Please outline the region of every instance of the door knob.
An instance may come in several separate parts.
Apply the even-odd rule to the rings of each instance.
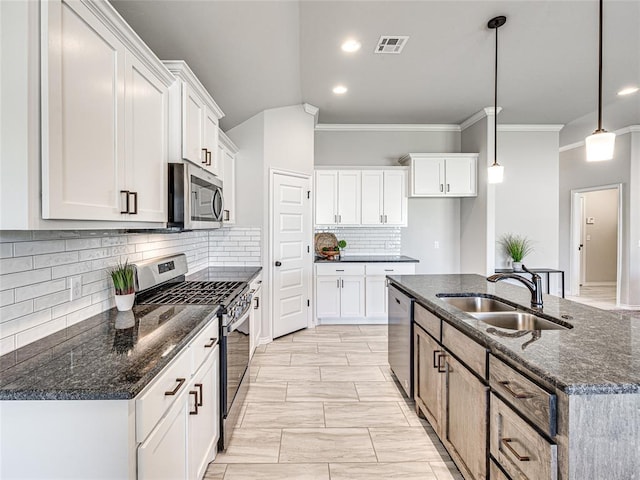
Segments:
[[[276,261],[275,264],[276,267],[279,267],[283,264],[279,261]]]

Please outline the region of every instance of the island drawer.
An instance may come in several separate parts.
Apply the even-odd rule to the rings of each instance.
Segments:
[[[547,391],[494,356],[490,354],[489,365],[489,382],[492,389],[498,393],[522,415],[528,419],[551,437],[556,435],[557,416],[556,405],[556,395]]]
[[[365,264],[351,263],[352,264],[345,263],[331,264],[325,263],[316,264],[316,271],[317,275],[331,275],[335,276],[356,275],[365,275]]]
[[[181,398],[190,381],[192,360],[189,348],[180,353],[144,390],[136,399],[135,403],[136,415],[136,441],[141,442],[146,438],[176,399]]]
[[[446,322],[442,322],[442,343],[451,353],[457,357],[479,376],[484,379],[486,378],[486,373],[487,351],[484,346],[479,344]]]
[[[415,264],[411,263],[370,263],[365,265],[366,275],[379,275],[377,276],[396,275],[411,274],[415,273]]]
[[[414,303],[414,321],[424,329],[428,333],[438,341],[440,341],[441,335],[441,319],[436,316],[417,303]]]
[[[218,338],[219,334],[218,320],[216,317],[206,326],[202,330],[191,343],[190,347],[193,353],[193,371],[196,371],[204,362],[208,355],[210,353],[214,351],[215,347],[219,340]]]
[[[490,474],[489,476],[490,480],[511,480],[498,466],[496,462],[492,459],[490,461],[489,470]]]
[[[557,480],[557,446],[549,442],[529,425],[505,403],[492,393],[490,400],[490,450],[491,454],[512,478],[535,480]]]

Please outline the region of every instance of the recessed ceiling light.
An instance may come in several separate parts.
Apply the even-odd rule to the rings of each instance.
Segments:
[[[638,92],[640,89],[639,87],[626,87],[618,92],[618,95],[624,96],[622,95],[629,95]]]
[[[358,51],[361,47],[361,43],[356,40],[352,39],[349,39],[342,44],[341,49],[345,52],[352,53]]]
[[[342,85],[337,85],[332,90],[334,94],[340,95],[344,94],[348,91],[347,87],[346,87]]]

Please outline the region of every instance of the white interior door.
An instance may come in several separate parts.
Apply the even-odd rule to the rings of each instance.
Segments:
[[[275,338],[308,327],[311,275],[311,238],[312,234],[311,221],[310,178],[273,172],[272,216],[273,287],[272,291],[273,319],[273,337]]]

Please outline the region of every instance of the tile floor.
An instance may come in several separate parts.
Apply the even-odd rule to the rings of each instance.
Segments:
[[[251,384],[240,419],[226,452],[218,454],[205,475],[206,480],[378,480],[392,479],[415,480],[462,480],[461,476],[430,426],[416,416],[414,405],[403,397],[392,379],[387,361],[387,327],[383,325],[337,326],[326,325],[292,334],[258,348],[251,364]]]
[[[615,284],[610,286],[580,286],[580,296],[566,296],[567,299],[580,303],[605,310],[611,310],[616,309],[616,288]]]

